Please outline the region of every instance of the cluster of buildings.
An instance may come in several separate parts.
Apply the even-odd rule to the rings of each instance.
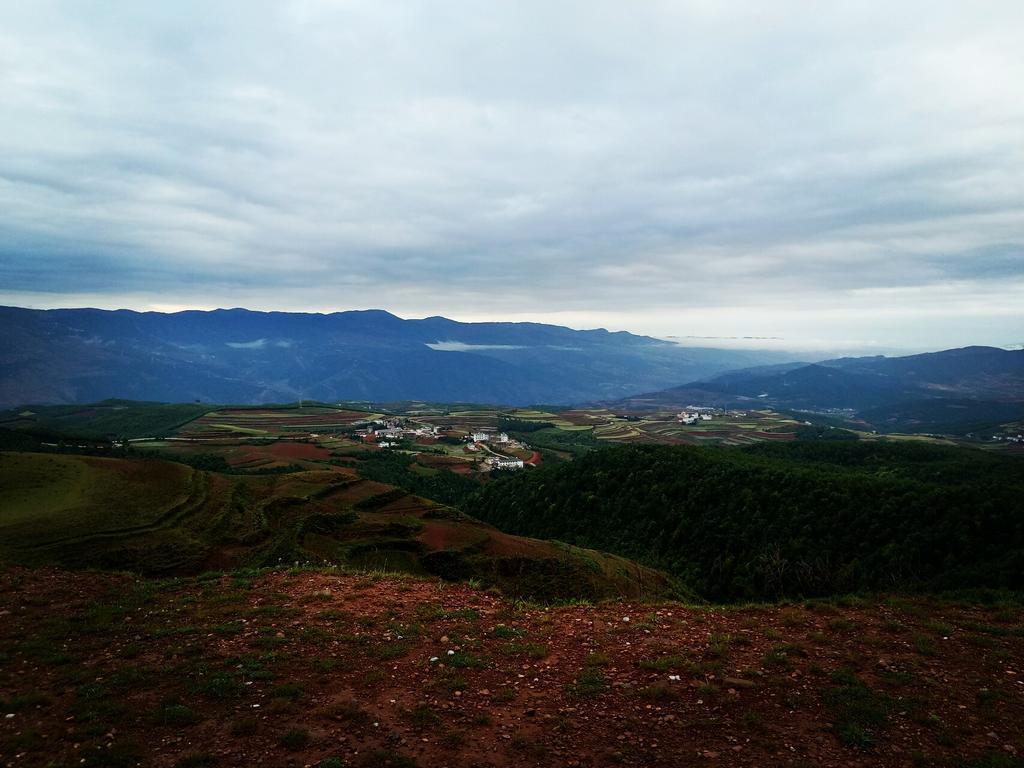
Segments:
[[[433,438],[437,436],[439,428],[431,425],[419,426],[414,428],[407,426],[403,420],[397,419],[388,419],[370,422],[366,428],[357,431],[356,435],[367,441],[375,441],[379,447],[395,447],[401,439],[414,439],[420,437],[426,437]]]
[[[487,459],[485,463],[493,469],[520,469],[524,468],[525,464],[524,460],[510,457],[499,457],[495,456]]]
[[[704,411],[690,410],[685,410],[677,414],[677,421],[683,424],[690,425],[697,423],[699,421],[710,421],[712,418],[712,413]]]
[[[476,443],[493,442],[499,444],[507,444],[511,442],[511,440],[507,434],[503,432],[496,435],[491,435],[485,432],[473,432],[470,438],[472,442]]]

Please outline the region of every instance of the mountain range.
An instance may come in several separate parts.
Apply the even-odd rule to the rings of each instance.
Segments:
[[[637,407],[662,407],[674,405],[768,406],[791,410],[847,412],[881,428],[921,431],[952,428],[969,429],[974,425],[1024,418],[1024,350],[1011,351],[993,347],[975,346],[900,357],[875,356],[832,359],[815,363],[795,362],[738,369],[673,388],[626,399],[622,404]]]
[[[178,402],[194,401],[243,404],[304,399],[339,400],[471,402],[516,405],[537,403],[564,404],[621,397],[714,375],[733,369],[786,360],[783,353],[681,347],[675,343],[625,332],[574,329],[537,323],[463,323],[440,317],[408,320],[380,310],[350,311],[327,314],[264,312],[234,309],[169,313],[75,309],[36,310],[2,306],[0,310],[0,407],[34,403],[84,403],[113,398]]]

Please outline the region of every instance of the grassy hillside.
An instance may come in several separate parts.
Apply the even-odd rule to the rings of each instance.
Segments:
[[[744,450],[643,446],[620,447],[588,453],[570,464],[554,465],[489,484],[465,509],[511,533],[555,538],[616,552],[671,571],[704,596],[717,599],[746,599],[898,587],[939,589],[973,586],[1024,588],[1024,472],[1018,460],[974,451],[933,446],[847,442],[809,442],[765,445]]]
[[[210,411],[213,406],[196,403],[152,403],[116,400],[110,400],[90,405],[32,406],[0,412],[0,427],[36,433],[60,435],[64,437],[99,438],[138,438],[171,434],[178,428]]]
[[[389,485],[358,477],[352,469],[334,466],[272,475],[231,475],[197,470],[171,461],[106,458],[54,454],[0,452],[0,563],[45,564],[130,570],[150,574],[196,573],[210,569],[312,562],[482,581],[514,595],[545,599],[663,596],[674,593],[675,585],[664,575],[613,555],[550,542],[508,535],[451,509]]]

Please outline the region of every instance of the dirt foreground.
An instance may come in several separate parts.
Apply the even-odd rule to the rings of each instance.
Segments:
[[[279,571],[157,582],[122,576],[41,569],[0,571],[0,764],[8,766],[559,766],[1019,766],[1024,755],[1024,624],[1019,605],[978,606],[900,597],[726,609],[620,603],[549,608],[520,604],[465,586],[402,578]]]

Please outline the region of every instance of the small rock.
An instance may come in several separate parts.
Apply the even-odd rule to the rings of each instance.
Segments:
[[[740,678],[728,677],[723,677],[722,682],[727,686],[733,688],[754,688],[756,684],[752,681]]]

